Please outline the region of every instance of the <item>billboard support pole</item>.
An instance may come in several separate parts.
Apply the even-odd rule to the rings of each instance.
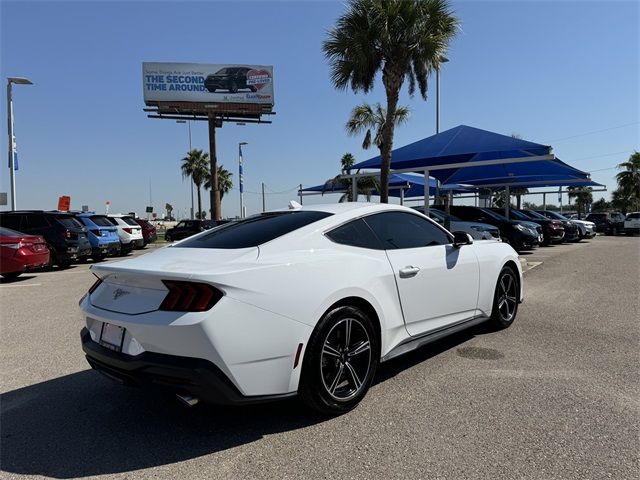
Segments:
[[[216,149],[216,131],[217,119],[215,114],[209,112],[208,117],[209,137],[211,185],[210,195],[211,217],[214,220],[220,220],[220,194],[218,182],[217,160]]]

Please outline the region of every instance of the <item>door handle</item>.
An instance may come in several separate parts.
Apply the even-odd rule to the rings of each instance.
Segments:
[[[407,266],[399,270],[399,274],[400,278],[410,278],[418,274],[420,270],[420,268],[411,266]]]

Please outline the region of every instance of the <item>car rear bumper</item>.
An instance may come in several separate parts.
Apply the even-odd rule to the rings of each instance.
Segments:
[[[296,392],[281,394],[254,396],[243,395],[225,374],[211,362],[206,360],[149,352],[134,356],[118,353],[104,347],[92,340],[88,328],[83,328],[80,334],[83,350],[91,367],[115,381],[125,385],[163,388],[178,394],[187,393],[205,402],[228,405],[237,405],[259,403],[295,396]]]

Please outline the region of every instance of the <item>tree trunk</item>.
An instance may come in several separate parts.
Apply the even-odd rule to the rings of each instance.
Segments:
[[[197,195],[198,209],[198,213],[197,218],[201,219],[201,214],[202,210],[201,205],[201,194],[200,185],[196,185]]]
[[[399,96],[399,92],[403,81],[404,76],[393,71],[393,67],[387,64],[384,68],[382,78],[386,93],[387,98],[386,119],[382,129],[382,145],[380,149],[381,157],[381,172],[380,176],[381,190],[380,194],[381,198],[381,203],[388,203],[389,179],[393,142],[395,122],[395,118]]]

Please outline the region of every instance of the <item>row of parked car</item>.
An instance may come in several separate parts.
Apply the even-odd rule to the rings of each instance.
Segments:
[[[476,239],[499,239],[511,245],[516,251],[520,251],[562,242],[578,242],[583,239],[593,238],[598,231],[607,234],[628,233],[640,233],[640,213],[631,213],[625,218],[623,214],[597,213],[589,214],[585,220],[568,218],[555,211],[543,210],[509,209],[509,218],[504,216],[504,209],[467,206],[450,206],[450,231],[460,230],[468,233]],[[445,223],[445,214],[443,210],[431,207],[428,212],[431,218],[441,224]],[[415,209],[422,211],[423,207],[415,207]]]
[[[6,278],[14,278],[26,271],[43,267],[57,265],[64,269],[73,263],[82,262],[89,258],[99,262],[111,255],[115,256],[126,255],[135,248],[142,248],[157,239],[156,228],[148,221],[127,215],[115,214],[104,215],[93,212],[70,212],[32,210],[0,212],[0,274]]]

